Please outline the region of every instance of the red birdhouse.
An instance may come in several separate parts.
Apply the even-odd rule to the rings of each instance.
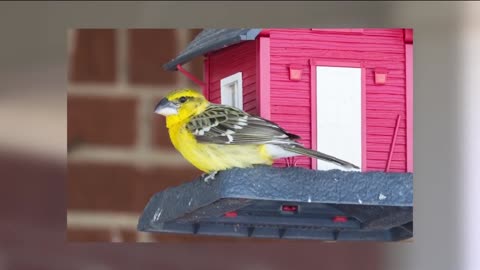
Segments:
[[[164,66],[167,70],[179,70],[191,77],[181,66],[196,57],[204,57],[204,79],[197,81],[210,101],[236,106],[251,114],[258,115],[277,123],[289,132],[301,136],[300,142],[311,148],[356,164],[364,171],[413,172],[413,32],[409,29],[243,29],[205,29],[174,59]],[[313,169],[340,169],[333,165],[306,157],[296,157],[294,163],[298,166]],[[284,166],[285,161],[279,160],[274,165]]]

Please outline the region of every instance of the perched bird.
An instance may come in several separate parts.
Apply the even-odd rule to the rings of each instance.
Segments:
[[[182,155],[189,162],[204,173],[204,181],[212,180],[219,171],[235,168],[247,168],[256,165],[271,165],[277,159],[302,155],[337,164],[346,168],[359,168],[355,165],[337,158],[305,147],[297,141],[301,137],[287,132],[277,124],[262,117],[251,115],[235,107],[211,103],[200,93],[191,89],[179,89],[171,92],[158,103],[155,108],[155,113],[166,116],[166,124],[172,144]]]

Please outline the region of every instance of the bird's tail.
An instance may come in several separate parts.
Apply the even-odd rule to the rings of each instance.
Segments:
[[[359,169],[359,167],[351,163],[323,153],[310,149],[304,147],[299,145],[281,145],[281,146],[284,150],[307,156],[318,159],[337,164],[346,168],[350,168]]]

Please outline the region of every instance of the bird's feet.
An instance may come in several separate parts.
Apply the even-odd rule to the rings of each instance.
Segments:
[[[204,173],[203,172],[202,177],[204,181],[204,182],[208,183],[210,180],[214,180],[216,175],[219,172],[217,171],[213,171],[215,172],[208,173]]]

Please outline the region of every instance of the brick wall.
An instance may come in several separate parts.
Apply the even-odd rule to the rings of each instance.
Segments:
[[[185,86],[198,87],[179,72],[168,72],[163,70],[162,65],[171,59],[190,42],[201,29],[78,29],[69,33],[69,46],[70,59],[68,82],[68,241],[192,241],[206,239],[201,237],[140,233],[136,233],[136,223],[141,212],[151,196],[155,193],[167,187],[180,184],[184,181],[190,181],[201,173],[182,158],[175,150],[169,140],[163,117],[153,113],[154,106],[168,91]],[[184,67],[199,78],[203,78],[203,60],[199,58]]]

